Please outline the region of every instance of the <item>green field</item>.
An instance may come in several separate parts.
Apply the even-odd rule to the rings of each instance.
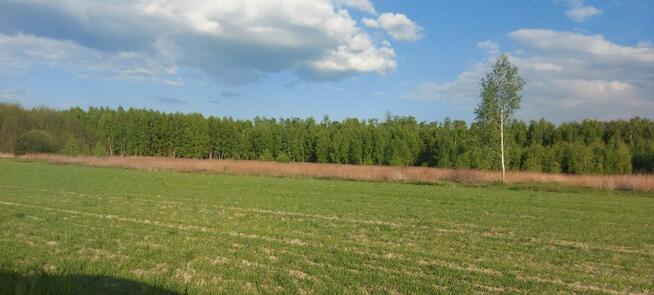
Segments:
[[[83,293],[159,293],[166,292],[196,294],[233,293],[503,293],[650,293],[654,292],[654,197],[643,194],[543,187],[537,188],[493,186],[475,187],[452,184],[428,185],[219,175],[95,168],[0,160],[0,294]]]

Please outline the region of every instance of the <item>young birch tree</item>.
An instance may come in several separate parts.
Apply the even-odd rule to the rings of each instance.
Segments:
[[[499,132],[499,154],[501,162],[502,174],[502,181],[505,182],[505,130],[507,123],[515,111],[519,109],[521,98],[521,92],[525,82],[519,75],[517,67],[510,62],[507,54],[502,54],[497,60],[491,69],[481,81],[481,101],[475,111],[477,121],[481,124],[488,127],[492,133]]]

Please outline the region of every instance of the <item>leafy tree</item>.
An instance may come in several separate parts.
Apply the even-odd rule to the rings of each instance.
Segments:
[[[545,148],[540,144],[536,143],[528,147],[525,152],[523,157],[522,164],[522,169],[524,170],[540,172],[544,170],[543,167]]]
[[[28,129],[29,121],[27,113],[22,107],[16,104],[2,103],[4,104],[0,104],[0,150],[7,152],[14,152],[19,153],[19,151],[15,151],[16,143],[17,138],[29,130]]]
[[[59,111],[42,107],[25,109],[17,105],[0,103],[0,152],[15,152],[19,138],[25,146],[27,130],[41,130],[55,149],[23,148],[17,152],[66,152],[70,154],[166,156],[170,157],[269,160],[376,165],[413,165],[450,168],[501,169],[501,157],[488,157],[499,150],[500,138],[499,121],[478,121],[468,125],[465,121],[417,122],[413,117],[400,117],[388,115],[385,121],[349,118],[341,121],[331,121],[327,116],[319,123],[310,118],[236,120],[231,118],[205,117],[199,114],[169,114],[143,109],[128,109],[90,108],[86,111],[79,108]],[[557,126],[543,119],[526,123],[513,119],[504,121],[505,168],[556,173],[646,173],[654,170],[654,122],[648,119],[635,118],[628,120],[567,122]]]
[[[64,152],[65,154],[70,156],[74,156],[78,154],[77,140],[74,137],[70,137],[66,142],[65,146],[64,147]]]
[[[543,172],[554,173],[559,173],[562,171],[560,159],[561,159],[560,152],[560,148],[557,146],[551,146],[544,149],[542,163]]]
[[[607,159],[606,163],[607,167],[607,172],[613,174],[624,174],[632,172],[632,165],[631,163],[632,155],[627,145],[617,139],[613,138],[609,144],[609,148],[607,154]]]
[[[258,159],[262,161],[273,161],[274,159],[273,155],[272,154],[269,150],[265,149],[259,156]]]
[[[502,54],[498,59],[491,69],[482,80],[481,85],[481,101],[475,111],[477,121],[494,130],[499,131],[499,139],[500,155],[502,171],[502,180],[505,181],[505,132],[506,126],[514,112],[519,108],[521,97],[521,92],[525,82],[519,75],[517,67],[510,62],[508,55]]]
[[[276,158],[275,160],[278,162],[286,163],[291,161],[290,160],[289,157],[284,153],[280,153]]]
[[[45,131],[39,130],[34,129],[27,132],[17,138],[16,143],[14,150],[16,154],[20,155],[28,153],[53,153],[57,151],[59,147],[54,138]]]
[[[102,144],[98,143],[99,144],[96,144],[93,151],[93,155],[97,157],[103,157],[107,155],[106,149],[105,148]]]
[[[594,167],[593,162],[593,153],[592,149],[586,146],[579,142],[569,145],[568,146],[565,152],[565,158],[566,168],[565,172],[576,174],[587,174],[592,172]]]

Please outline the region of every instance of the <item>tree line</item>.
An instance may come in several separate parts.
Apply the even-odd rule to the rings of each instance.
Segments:
[[[487,127],[484,123],[445,119],[441,122],[419,122],[413,117],[387,116],[384,120],[351,118],[335,121],[325,117],[321,120],[293,118],[279,119],[258,117],[252,120],[243,120],[226,117],[206,117],[198,113],[166,113],[146,109],[100,108],[57,110],[41,107],[26,109],[16,104],[2,103],[0,107],[0,151],[9,153],[52,152],[74,155],[152,156],[169,157],[230,159],[375,165],[423,166],[449,168],[499,169],[501,165],[487,141]],[[654,122],[648,119],[634,118],[629,120],[568,122],[557,125],[543,120],[525,122],[513,119],[505,125],[506,169],[580,174],[597,173],[645,173],[654,171]]]

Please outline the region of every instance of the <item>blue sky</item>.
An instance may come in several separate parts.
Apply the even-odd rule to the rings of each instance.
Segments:
[[[498,1],[384,1],[350,0],[171,1],[155,0],[131,1],[96,1],[66,0],[45,2],[32,0],[0,0],[0,97],[29,106],[45,105],[56,108],[99,106],[152,108],[165,111],[199,112],[210,115],[250,118],[257,116],[280,117],[383,118],[387,112],[428,121],[449,118],[471,120],[478,97],[478,81],[500,52],[507,53],[527,80],[522,107],[516,117],[527,120],[543,117],[556,122],[588,118],[617,119],[635,116],[654,118],[654,1],[594,1],[572,0]]]

